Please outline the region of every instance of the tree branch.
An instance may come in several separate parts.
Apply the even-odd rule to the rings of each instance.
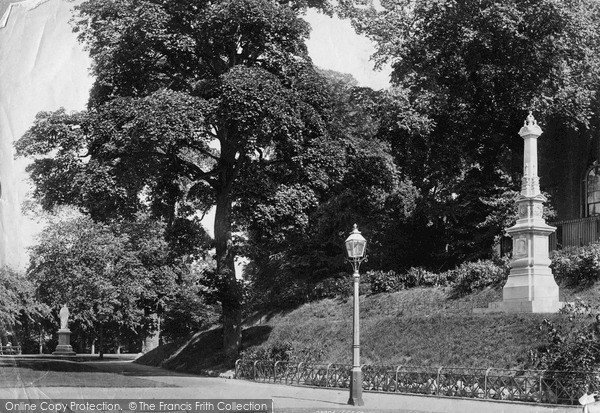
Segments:
[[[216,155],[215,155],[206,149],[199,146],[192,144],[188,144],[189,148],[196,150],[209,157],[216,161],[220,161],[220,157]]]

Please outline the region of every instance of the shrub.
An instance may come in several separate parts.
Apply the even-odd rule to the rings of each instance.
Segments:
[[[412,267],[404,273],[398,274],[393,271],[370,271],[366,274],[370,282],[371,293],[389,293],[411,288],[422,286],[426,287],[439,286],[444,286],[449,284],[447,273],[434,273],[421,267]]]
[[[374,294],[381,293],[385,293],[396,292],[406,288],[405,280],[398,276],[397,272],[391,271],[369,271],[366,275],[370,283],[371,292]]]
[[[406,273],[406,284],[407,288],[411,287],[422,286],[428,287],[439,286],[444,286],[448,284],[448,281],[446,275],[448,273],[434,273],[425,269],[421,267],[411,267]]]
[[[317,282],[314,286],[312,300],[326,298],[334,298],[338,297],[345,298],[353,295],[353,276],[347,273],[341,273],[336,276]],[[368,274],[368,273],[360,277],[359,290],[359,294],[362,295],[369,294],[371,291]]]
[[[247,302],[250,304],[244,309],[247,311],[253,311],[259,309],[285,309],[294,307],[310,301],[311,292],[306,282],[288,277],[280,277],[268,287],[252,285],[248,288],[247,295]]]
[[[583,318],[593,319],[591,313],[584,315],[584,312],[592,308],[582,303],[577,303],[563,312],[571,314],[569,318],[570,325],[559,326],[548,320],[544,320],[539,329],[547,334],[547,343],[529,351],[529,361],[531,368],[544,371],[544,379],[551,383],[561,382],[561,385],[556,387],[558,401],[570,400],[575,395],[579,396],[585,392],[596,391],[600,388],[600,377],[597,373],[589,374],[597,371],[600,366],[600,350],[598,340],[594,333],[597,328],[594,323],[585,326]]]
[[[338,277],[327,278],[315,284],[314,290],[315,298],[318,299],[324,298],[347,297],[353,294],[353,286],[351,277],[338,276]]]
[[[557,281],[564,285],[580,285],[584,286],[589,285],[600,279],[600,243],[596,242],[589,245],[581,247],[568,248],[563,250],[553,251],[551,255],[551,267]]]
[[[501,285],[507,278],[509,271],[508,265],[504,264],[500,265],[491,260],[479,260],[475,262],[464,263],[455,269],[450,271],[446,278],[453,280],[451,287],[451,296],[458,298],[483,289],[487,287],[492,287]]]
[[[289,361],[292,357],[294,350],[293,345],[286,341],[282,342],[276,342],[269,346],[263,346],[253,347],[240,353],[240,359],[244,362],[252,362],[260,360],[277,361]]]

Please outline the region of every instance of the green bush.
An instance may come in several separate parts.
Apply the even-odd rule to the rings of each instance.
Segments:
[[[557,281],[564,285],[577,285],[586,286],[591,284],[600,279],[600,243],[596,242],[586,246],[569,248],[552,252],[551,257],[552,262],[551,267]]]
[[[400,291],[406,289],[422,286],[426,287],[441,286],[449,285],[448,277],[448,273],[434,273],[421,267],[412,267],[404,273],[399,274],[393,271],[369,271],[367,275],[370,285],[371,293],[388,293]]]
[[[597,335],[598,326],[593,321],[593,314],[598,314],[599,306],[592,306],[582,302],[577,302],[565,307],[561,312],[569,315],[569,324],[562,323],[559,325],[545,319],[539,329],[547,334],[547,343],[529,351],[529,368],[544,371],[544,379],[551,383],[562,382],[562,386],[557,387],[557,400],[569,400],[574,394],[578,397],[585,392],[600,390],[600,376],[596,373],[600,365],[600,346]]]
[[[292,357],[294,350],[293,345],[286,341],[282,342],[276,342],[271,345],[254,347],[244,351],[240,355],[240,359],[244,362],[252,362],[260,360],[277,361],[289,361]]]
[[[483,289],[487,287],[493,287],[501,285],[507,278],[509,271],[508,265],[504,264],[499,264],[492,260],[479,260],[475,262],[464,263],[447,274],[447,279],[453,280],[451,284],[451,296],[455,298],[462,297],[469,294]]]
[[[249,304],[244,308],[248,312],[254,311],[258,309],[283,309],[292,308],[310,301],[312,292],[309,285],[302,280],[296,279],[286,274],[274,278],[269,286],[264,283],[258,284],[251,284],[247,289],[247,301]]]
[[[313,293],[311,297],[311,301],[317,299],[342,297],[341,298],[349,297],[353,295],[353,278],[351,274],[341,273],[336,276],[317,282],[314,286]],[[360,277],[359,288],[359,295],[365,295],[371,292],[368,275],[366,274]]]
[[[439,286],[443,286],[448,285],[447,273],[434,273],[425,269],[421,267],[411,267],[406,273],[406,284],[408,288],[412,287],[421,286],[430,287]]]
[[[393,271],[369,271],[366,276],[369,281],[372,294],[382,293],[387,293],[396,292],[406,288],[405,280]]]
[[[329,278],[320,281],[315,285],[314,290],[315,298],[318,299],[324,298],[347,297],[353,294],[353,282],[351,277],[345,276],[341,276]]]

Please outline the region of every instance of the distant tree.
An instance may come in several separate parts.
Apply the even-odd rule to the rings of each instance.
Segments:
[[[0,269],[0,338],[7,340],[6,333],[14,330],[14,327],[23,323],[24,321],[36,319],[45,314],[46,309],[44,305],[36,301],[32,284],[26,279],[22,273],[8,267],[4,267]]]
[[[162,315],[161,330],[161,337],[164,342],[168,342],[186,338],[195,333],[206,329],[218,323],[219,319],[218,307],[213,304],[213,291],[206,285],[207,270],[212,267],[201,268],[192,268],[188,271],[182,273],[182,277],[178,282],[178,288],[175,294],[164,298],[164,311]]]
[[[239,226],[232,207],[243,197],[252,196],[240,184],[242,176],[298,188],[308,193],[322,190],[333,182],[328,174],[336,172],[339,156],[336,145],[327,141],[327,107],[320,77],[314,71],[304,43],[309,31],[308,24],[297,15],[308,5],[326,9],[328,4],[316,2],[280,2],[269,0],[224,0],[209,4],[188,0],[87,0],[77,6],[76,27],[92,58],[95,81],[86,113],[67,114],[63,111],[39,114],[33,127],[17,144],[19,154],[38,157],[29,168],[36,186],[36,194],[46,208],[61,204],[78,205],[97,219],[105,220],[114,216],[130,216],[148,207],[154,214],[172,224],[177,219],[191,219],[215,205],[214,243],[217,269],[214,276],[222,306],[224,350],[231,360],[236,356],[241,341],[242,289],[233,271],[236,248],[232,234]]]
[[[31,250],[32,267],[28,274],[40,301],[56,311],[66,302],[70,310],[72,320],[81,334],[99,340],[102,355],[104,338],[109,332],[118,339],[133,336],[140,340],[156,329],[154,314],[161,317],[169,310],[170,304],[181,291],[179,281],[185,276],[186,268],[169,258],[170,250],[163,234],[165,228],[155,221],[141,218],[134,222],[114,222],[110,224],[96,223],[83,215],[66,220],[54,222],[42,231],[39,241]]]
[[[529,110],[533,110],[537,119],[545,128],[566,125],[585,139],[598,127],[597,101],[600,82],[600,5],[593,0],[575,1],[534,0],[530,1],[452,0],[428,1],[399,0],[381,2],[380,6],[356,8],[351,1],[341,3],[340,10],[351,18],[358,31],[367,35],[376,43],[375,61],[380,65],[388,63],[392,68],[392,82],[406,98],[412,108],[430,119],[431,129],[415,134],[388,120],[377,136],[391,145],[397,164],[418,188],[422,198],[414,232],[426,244],[422,250],[437,256],[439,264],[448,266],[486,251],[493,239],[493,232],[481,226],[492,211],[482,200],[494,198],[505,192],[517,189],[520,181],[522,141],[517,132]]]

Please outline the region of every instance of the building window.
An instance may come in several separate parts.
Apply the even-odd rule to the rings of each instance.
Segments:
[[[588,171],[586,177],[586,194],[587,216],[600,215],[600,164],[595,163]]]

